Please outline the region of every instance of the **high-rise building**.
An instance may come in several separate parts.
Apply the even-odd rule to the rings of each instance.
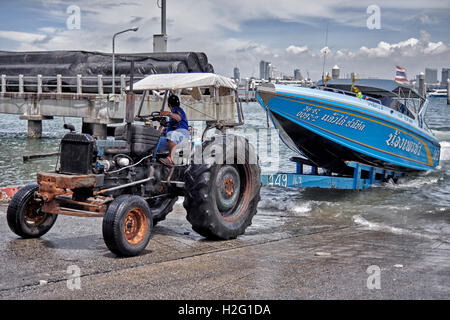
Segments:
[[[442,88],[447,88],[447,79],[450,79],[450,72],[449,74],[450,68],[442,68],[441,85]]]
[[[234,79],[236,82],[237,83],[241,82],[240,81],[240,71],[238,67],[235,67],[233,72],[234,74]]]
[[[276,80],[284,79],[283,78],[283,73],[274,66],[271,64],[270,63],[269,70],[269,79]]]
[[[425,83],[428,84],[434,84],[438,83],[437,76],[437,69],[433,69],[427,68],[425,70]]]
[[[273,65],[269,62],[267,65],[266,72],[266,79],[268,80],[274,78],[273,73],[274,69]]]
[[[271,68],[271,64],[270,62],[264,61],[262,60],[260,63],[260,79],[264,79],[267,80],[270,78]]]
[[[264,79],[266,78],[265,71],[266,67],[265,69],[265,64],[266,62],[262,60],[260,62],[260,79]]]
[[[294,80],[302,80],[302,78],[303,78],[301,73],[300,70],[301,69],[295,69],[294,72]]]
[[[416,75],[415,80],[415,86],[414,88],[418,91],[419,89],[420,75]]]

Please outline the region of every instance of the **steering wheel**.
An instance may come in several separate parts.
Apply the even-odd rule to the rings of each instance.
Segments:
[[[167,116],[163,116],[162,117],[161,112],[157,111],[153,112],[152,112],[150,116],[147,118],[150,120],[159,122],[161,126],[166,127],[167,127],[168,123],[168,121]]]

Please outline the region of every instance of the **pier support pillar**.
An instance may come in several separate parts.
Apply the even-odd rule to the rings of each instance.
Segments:
[[[450,105],[450,79],[447,79],[447,104]]]
[[[27,120],[28,123],[27,128],[27,134],[28,138],[33,139],[38,139],[42,137],[42,120],[49,120],[53,119],[53,117],[49,117],[38,115],[24,115],[20,116],[21,121],[22,120]]]
[[[425,75],[422,71],[419,75],[419,94],[423,96],[424,98],[426,95],[425,78]]]
[[[246,82],[245,93],[245,98],[247,104],[249,101],[249,89],[250,85],[249,82]]]
[[[28,138],[33,139],[37,139],[41,138],[42,134],[42,121],[40,120],[28,120],[28,130],[27,132]]]
[[[97,137],[102,140],[105,140],[107,137],[107,124],[91,123],[85,122],[83,119],[82,128],[82,133],[86,133],[92,135],[93,137]]]

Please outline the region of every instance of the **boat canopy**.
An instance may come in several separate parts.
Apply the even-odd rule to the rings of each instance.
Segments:
[[[352,79],[333,79],[326,82],[326,86],[329,87],[347,91],[351,91],[353,85],[357,87],[364,94],[371,96],[387,96],[391,97],[412,98],[419,98],[423,99],[411,86],[399,83],[392,80],[378,79],[362,79],[356,80],[354,84],[352,83]],[[321,80],[316,83],[316,86],[324,86],[324,82]]]
[[[142,90],[171,90],[186,89],[198,87],[214,87],[218,88],[223,87],[235,90],[237,89],[235,82],[230,78],[211,73],[173,73],[171,74],[153,74],[133,84],[133,90],[141,91]],[[128,86],[126,90],[130,90]]]

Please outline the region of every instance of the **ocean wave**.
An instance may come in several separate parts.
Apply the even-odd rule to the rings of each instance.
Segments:
[[[436,240],[448,243],[450,243],[450,239],[444,238],[441,236],[434,234],[422,232],[419,232],[407,229],[395,227],[380,223],[373,222],[369,221],[360,215],[354,215],[353,218],[353,222],[358,225],[360,225],[370,230],[386,232],[399,235],[405,235],[432,240]]]
[[[401,189],[418,189],[427,186],[436,184],[444,179],[443,177],[430,176],[428,175],[435,174],[435,171],[429,171],[423,173],[419,176],[411,178],[401,179],[397,183],[390,181],[377,185],[372,186],[376,188]]]
[[[305,216],[309,216],[311,211],[311,204],[308,203],[303,205],[293,207],[292,211],[296,213],[296,215]]]
[[[280,201],[280,199],[274,198],[262,198],[258,205],[258,209],[271,210],[282,211],[288,214],[291,214],[295,216],[310,216],[312,208],[312,203],[308,202],[300,204],[294,200],[284,200]]]
[[[432,132],[435,134],[438,132],[438,134],[442,132],[446,132],[446,130],[449,134],[450,132],[450,127],[444,126],[438,126],[434,127],[431,127]]]
[[[440,161],[450,160],[450,142],[448,141],[442,141],[440,142],[441,146]]]
[[[440,142],[442,145],[442,142],[446,142],[450,141],[450,131],[446,130],[441,131],[437,130],[432,130],[432,131],[434,135]]]

